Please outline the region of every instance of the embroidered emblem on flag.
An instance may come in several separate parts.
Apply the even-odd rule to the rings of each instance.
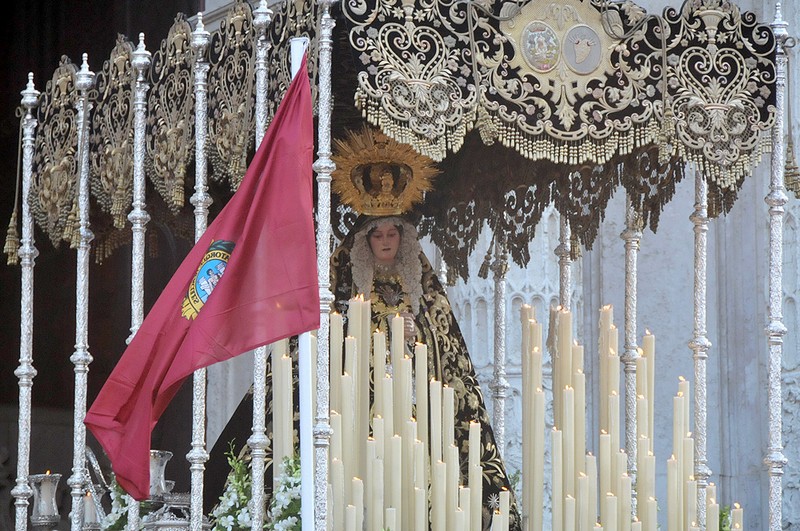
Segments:
[[[224,273],[229,259],[235,245],[233,241],[219,240],[211,243],[202,260],[184,298],[181,315],[188,320],[195,319],[206,302]]]

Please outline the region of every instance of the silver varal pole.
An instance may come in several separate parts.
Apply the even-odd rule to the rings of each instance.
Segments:
[[[490,387],[493,392],[493,429],[499,454],[504,456],[505,438],[505,402],[509,385],[506,376],[506,334],[506,279],[508,268],[508,259],[502,234],[495,234],[495,260],[492,265],[495,285],[494,302],[494,312],[495,316],[494,329],[494,379]]]
[[[33,493],[28,481],[30,460],[31,417],[31,395],[33,380],[37,373],[33,366],[32,359],[34,265],[38,252],[34,244],[33,220],[30,210],[29,199],[32,177],[32,165],[34,150],[34,135],[37,122],[33,115],[33,109],[38,106],[40,93],[34,87],[33,74],[29,73],[27,87],[21,93],[25,115],[21,123],[22,131],[22,220],[21,245],[18,252],[21,266],[21,299],[20,352],[19,365],[14,374],[19,378],[19,397],[17,471],[16,483],[11,493],[15,500],[15,531],[26,531],[28,527],[28,500]]]
[[[697,169],[695,177],[695,209],[690,218],[694,225],[695,240],[694,259],[694,333],[688,347],[693,351],[694,369],[694,427],[693,432],[695,441],[694,466],[694,476],[697,483],[697,511],[698,523],[701,529],[705,529],[706,503],[706,489],[711,472],[707,464],[706,444],[707,422],[707,379],[706,374],[707,354],[711,344],[706,334],[707,312],[707,238],[708,227],[707,206],[707,184],[701,171]]]
[[[252,529],[262,529],[265,516],[265,505],[264,494],[266,449],[269,443],[266,433],[266,372],[267,346],[262,346],[254,350],[253,385],[253,416],[252,433],[247,442],[251,450],[252,502],[251,512]],[[266,38],[266,31],[271,21],[272,13],[267,7],[266,1],[262,0],[254,11],[254,25],[256,29],[256,105],[255,109],[256,125],[256,150],[260,145],[266,131],[267,117],[267,56],[269,44]]]
[[[563,214],[560,217],[560,226],[559,245],[555,248],[555,253],[559,258],[559,304],[563,310],[569,311],[571,304],[570,298],[571,282],[571,234],[570,227],[567,220]]]
[[[768,392],[769,446],[764,461],[768,468],[769,480],[769,531],[780,531],[782,527],[782,482],[783,468],[787,461],[783,453],[782,432],[782,404],[781,377],[783,337],[787,331],[783,321],[782,309],[783,289],[782,283],[783,247],[783,228],[784,206],[787,201],[784,184],[785,158],[784,121],[787,59],[785,49],[794,45],[794,40],[788,37],[788,24],[783,20],[781,5],[778,1],[772,27],[776,40],[776,119],[772,134],[772,148],[770,190],[765,200],[769,208],[769,288],[767,336],[769,353],[768,362]]]
[[[316,412],[313,430],[314,444],[314,531],[327,531],[328,509],[327,496],[329,447],[331,434],[329,404],[330,382],[329,360],[330,310],[334,298],[330,288],[331,229],[330,220],[331,198],[331,175],[336,166],[331,159],[331,130],[332,98],[331,91],[332,33],[335,23],[331,15],[331,8],[335,0],[320,0],[319,5],[321,16],[319,25],[318,58],[318,157],[314,164],[314,169],[317,174],[317,259],[320,301],[320,326],[317,339],[317,365]]]
[[[79,237],[77,257],[76,312],[76,338],[75,351],[69,360],[74,364],[75,380],[73,431],[73,465],[72,474],[67,482],[71,489],[72,504],[71,519],[71,531],[80,531],[82,526],[83,498],[88,475],[86,467],[86,428],[83,422],[86,414],[88,372],[92,358],[88,349],[89,264],[91,245],[94,236],[89,226],[89,114],[91,107],[88,94],[95,81],[95,74],[89,70],[87,54],[83,54],[83,61],[80,69],[76,76],[75,88],[80,92],[77,105],[79,186],[78,191]]]
[[[637,400],[636,387],[636,361],[639,356],[637,341],[638,256],[642,234],[642,224],[641,217],[631,203],[628,195],[626,209],[626,229],[619,235],[624,242],[625,252],[624,346],[620,360],[623,365],[625,390],[625,448],[627,456],[627,465],[628,473],[635,483],[637,470],[638,434],[636,411]],[[635,492],[631,511],[636,512],[636,501]]]
[[[136,79],[134,93],[134,136],[133,169],[133,188],[132,209],[128,216],[132,226],[132,236],[131,331],[130,342],[143,321],[144,311],[144,269],[146,224],[151,220],[146,210],[145,197],[145,165],[147,103],[146,96],[150,86],[146,80],[146,73],[151,63],[151,54],[145,49],[143,32],[139,37],[139,43],[132,55],[132,65],[135,71]]]
[[[204,57],[211,35],[205,30],[202,20],[202,13],[198,13],[196,30],[192,33],[192,48],[195,54],[195,78],[194,82],[195,102],[195,192],[190,200],[195,210],[195,243],[207,229],[208,209],[212,201],[207,191],[207,162],[205,150],[207,131],[207,78],[209,66]],[[193,372],[192,447],[186,457],[190,464],[191,476],[190,507],[190,526],[193,531],[200,531],[203,521],[203,485],[205,464],[209,458],[205,445],[205,425],[207,370],[203,368]]]

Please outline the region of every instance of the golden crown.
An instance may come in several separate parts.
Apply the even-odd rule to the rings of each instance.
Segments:
[[[346,139],[335,140],[335,154],[331,157],[337,168],[332,174],[332,188],[342,202],[361,214],[376,216],[400,215],[410,210],[413,205],[422,201],[425,192],[432,188],[432,178],[440,172],[434,165],[433,160],[415,151],[411,146],[395,141],[381,132],[365,126],[361,131],[348,131]]]

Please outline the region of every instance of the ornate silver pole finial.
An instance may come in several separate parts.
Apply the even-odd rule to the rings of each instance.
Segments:
[[[34,134],[37,123],[32,111],[39,105],[40,92],[35,89],[33,74],[29,72],[27,86],[21,93],[25,115],[21,125],[22,131],[22,225],[19,255],[21,268],[20,327],[20,350],[19,365],[14,374],[18,379],[19,397],[17,468],[16,482],[10,494],[15,498],[15,531],[26,531],[28,527],[28,500],[33,492],[29,482],[32,392],[33,380],[37,373],[33,365],[32,355],[33,331],[33,287],[35,258],[39,254],[34,244],[33,220],[29,204],[34,148]]]

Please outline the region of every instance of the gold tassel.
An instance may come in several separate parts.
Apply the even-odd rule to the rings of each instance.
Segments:
[[[4,253],[8,256],[7,261],[7,265],[18,265],[19,261],[19,253],[20,241],[17,229],[17,209],[15,206],[8,226],[6,240],[5,238]]]

